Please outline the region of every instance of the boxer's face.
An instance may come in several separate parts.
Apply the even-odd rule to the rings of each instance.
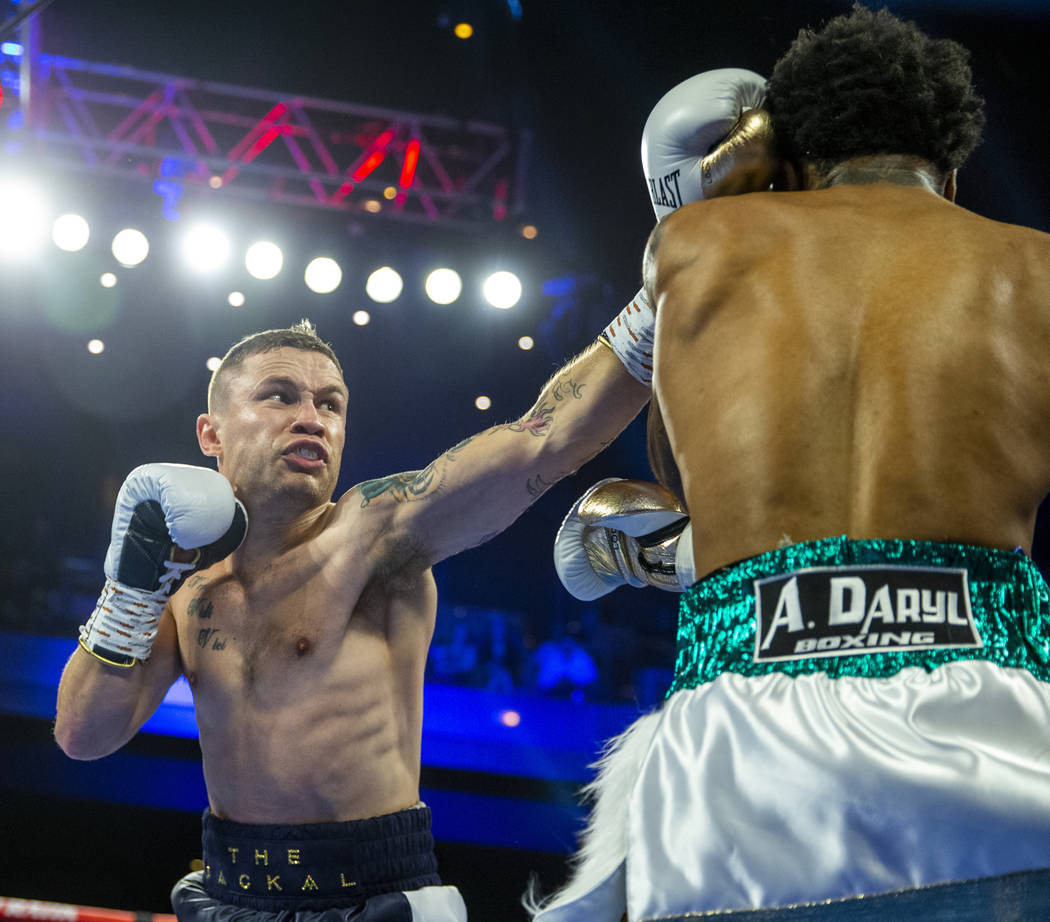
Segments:
[[[329,501],[335,489],[345,440],[348,391],[336,366],[322,353],[286,347],[247,357],[241,366],[232,371],[220,404],[197,422],[202,451],[219,459],[219,470],[229,478],[239,496],[251,505],[276,494],[299,497],[310,505]]]

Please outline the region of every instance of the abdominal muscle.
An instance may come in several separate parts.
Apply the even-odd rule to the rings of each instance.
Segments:
[[[386,627],[392,609],[373,591],[366,606],[359,604],[346,623],[343,617],[310,617],[308,600],[298,599],[294,630],[283,632],[281,613],[253,611],[252,620],[236,617],[239,606],[223,605],[230,616],[222,620],[219,604],[209,624],[230,634],[223,650],[188,648],[185,640],[196,626],[184,618],[179,634],[185,670],[194,692],[205,779],[213,814],[244,823],[310,823],[359,819],[407,809],[418,801],[423,667],[434,619],[428,592],[417,596],[394,644],[389,641]]]

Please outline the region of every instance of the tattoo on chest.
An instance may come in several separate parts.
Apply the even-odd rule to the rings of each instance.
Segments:
[[[202,619],[206,619],[211,618],[213,611],[212,603],[202,595],[194,598],[189,604],[187,610],[188,615],[193,616],[195,615]]]
[[[198,631],[197,640],[198,646],[202,649],[209,649],[209,645],[211,650],[223,650],[226,646],[227,640],[219,636],[220,633],[218,629],[210,628],[203,628]]]

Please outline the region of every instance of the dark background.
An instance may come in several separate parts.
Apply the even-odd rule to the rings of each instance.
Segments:
[[[700,71],[730,65],[766,73],[799,29],[846,10],[848,2],[734,2],[730,4],[555,0],[522,0],[519,19],[507,2],[306,2],[58,0],[42,14],[44,52],[295,94],[499,123],[527,142],[524,208],[509,221],[474,233],[231,201],[225,216],[236,225],[279,230],[294,224],[296,245],[341,256],[348,268],[341,290],[325,299],[310,295],[291,272],[256,294],[241,313],[224,308],[219,290],[188,278],[164,254],[158,199],[144,187],[77,174],[49,174],[50,190],[104,216],[156,225],[155,257],[146,271],[122,281],[119,307],[107,326],[105,365],[83,353],[83,336],[51,323],[57,287],[97,285],[98,257],[93,250],[42,270],[0,266],[0,402],[3,429],[0,474],[5,589],[32,568],[46,585],[58,559],[100,559],[106,547],[112,494],[131,466],[154,459],[200,463],[192,430],[207,389],[203,361],[246,333],[310,316],[342,357],[351,394],[351,428],[340,487],[398,470],[416,469],[471,432],[521,413],[559,363],[589,342],[639,285],[640,254],[654,219],[639,165],[639,135],[651,106],[674,84]],[[937,36],[955,38],[970,47],[977,86],[987,100],[986,139],[961,174],[958,204],[993,218],[1049,230],[1046,48],[1050,46],[1050,13],[1043,2],[888,2],[888,7]],[[197,816],[75,800],[60,802],[19,793],[18,766],[8,760],[0,772],[6,796],[0,818],[15,859],[0,861],[0,893],[163,911],[168,887],[196,846]],[[655,643],[638,657],[666,658],[673,633],[673,605],[657,593],[616,593],[595,608],[576,603],[560,589],[550,563],[550,543],[565,508],[600,476],[647,476],[643,427],[639,421],[603,456],[557,487],[502,537],[439,566],[436,573],[445,604],[502,608],[520,616],[534,642],[572,623],[628,624]],[[409,293],[388,307],[372,306],[373,323],[361,329],[350,324],[368,268],[388,261],[410,272],[439,258],[468,270],[515,267],[525,282],[525,298],[516,310],[496,313],[466,298],[453,310],[437,312]],[[561,857],[439,843],[444,876],[462,887],[476,919],[509,918],[529,867],[543,871],[548,885],[560,874]],[[544,281],[574,278],[576,295],[560,301],[541,293]],[[46,728],[29,721],[14,728],[31,746],[48,747]],[[91,853],[101,841],[119,842],[128,865]],[[466,19],[477,31],[466,43],[453,37],[450,26]],[[30,632],[47,628],[23,611],[13,626]],[[480,391],[493,397],[493,410],[480,414],[471,403]],[[540,229],[536,241],[523,241],[517,230],[526,221]],[[524,354],[513,343],[528,332],[539,346]],[[173,841],[158,860],[138,859]],[[0,151],[0,170],[18,160]],[[1042,519],[1035,554],[1042,555]]]

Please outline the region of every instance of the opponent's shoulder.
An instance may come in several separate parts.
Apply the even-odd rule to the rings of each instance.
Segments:
[[[722,255],[731,257],[734,262],[746,261],[750,253],[767,248],[770,236],[775,235],[784,223],[785,193],[770,192],[724,197],[688,204],[662,219],[650,237],[647,255],[662,276],[695,262],[701,255],[706,266],[714,266]]]

